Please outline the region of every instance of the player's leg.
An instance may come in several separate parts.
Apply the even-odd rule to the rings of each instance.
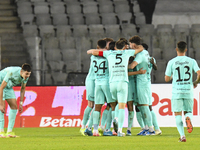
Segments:
[[[85,129],[84,134],[84,135],[91,136],[93,135],[92,131],[93,121],[93,115],[94,109],[92,109],[89,119],[88,127]]]
[[[19,137],[17,136],[16,136],[14,132],[12,132],[15,122],[17,111],[18,105],[17,107],[17,102],[14,90],[12,89],[14,88],[9,88],[11,89],[6,89],[5,95],[5,99],[10,107],[9,115],[8,120],[8,127],[6,135],[8,137]]]
[[[128,96],[128,83],[124,82],[119,82],[117,86],[117,96],[119,107],[118,122],[118,133],[117,131],[118,136],[124,136],[126,135],[122,132],[125,116],[125,108]]]
[[[149,108],[151,112],[153,125],[154,125],[155,133],[157,135],[161,135],[162,133],[162,132],[159,127],[156,114],[155,113],[153,109],[152,110],[152,105],[150,105]]]
[[[93,126],[94,124],[93,136],[99,136],[98,129],[99,122],[100,118],[100,113],[102,106],[102,104],[95,104],[95,111],[93,113]]]
[[[108,104],[107,105],[102,114],[101,120],[101,124],[99,128],[100,128],[100,130],[104,131],[105,129],[105,127],[107,120],[108,113],[110,108]]]
[[[103,135],[105,136],[112,136],[113,135],[111,131],[110,131],[112,120],[112,108],[110,108],[108,112],[107,119],[105,132],[104,130]]]
[[[90,119],[90,114],[94,106],[94,93],[95,85],[94,80],[86,80],[86,98],[88,101],[88,105],[85,110],[84,113],[83,117],[82,126],[80,130],[80,133],[83,135],[85,135],[84,132],[86,128],[86,124],[87,124],[89,117]]]
[[[186,140],[185,136],[183,123],[182,118],[182,112],[175,112],[175,116],[177,129],[180,135],[180,140],[178,141],[182,142],[186,142]]]
[[[127,134],[125,135],[130,136],[131,134],[131,129],[133,122],[134,113],[133,108],[133,102],[135,95],[135,80],[131,78],[129,78],[128,89],[128,96],[127,100],[128,116],[128,123]]]
[[[140,111],[136,105],[135,107],[136,113],[136,117],[139,124],[141,128],[141,131],[136,135],[143,135],[147,130],[145,127],[145,126],[142,115]]]
[[[133,106],[133,101],[129,101],[127,102],[128,112],[128,123],[127,134],[126,135],[130,136],[131,134],[131,130],[133,122],[134,115]]]
[[[185,136],[183,123],[182,118],[183,103],[183,99],[172,99],[171,102],[172,108],[172,112],[176,113],[175,114],[175,117],[177,129],[180,135],[180,140],[178,141],[182,142],[186,142],[186,140]]]
[[[188,134],[189,132],[190,134],[193,130],[192,121],[193,116],[192,111],[193,113],[192,109],[193,111],[193,106],[194,102],[193,99],[184,99],[183,104],[184,110],[183,108],[184,111],[185,119],[187,127]]]
[[[111,121],[112,119],[111,123],[114,122],[115,116],[115,112],[116,108],[118,105],[116,101],[114,102],[110,102],[111,107],[112,111],[111,116],[112,118]],[[116,137],[117,134],[114,130],[113,128],[112,135],[115,135]],[[117,127],[117,129],[118,129],[118,128]]]
[[[149,131],[147,135],[155,135],[155,133],[152,122],[152,118],[151,113],[149,109],[149,89],[148,87],[144,87],[140,86],[141,87],[137,87],[138,101],[138,107],[141,112],[143,119],[146,125],[147,124],[149,128]]]
[[[111,131],[110,131],[112,120],[113,120],[115,116],[113,115],[115,114],[116,100],[113,99],[111,94],[109,85],[104,85],[103,87],[103,91],[104,93],[108,104],[107,104],[110,108],[108,112],[106,124],[106,129],[103,133],[103,135],[107,136],[111,136],[113,135]]]
[[[7,137],[16,137],[15,132],[14,134],[13,129],[15,122],[17,111],[17,100],[15,99],[6,99],[7,102],[10,107],[9,115],[8,120],[8,124],[7,135],[6,133]]]
[[[3,114],[0,110],[0,138],[5,138],[6,136],[4,130],[4,121],[5,123],[4,118],[4,112]],[[5,107],[5,101],[4,99],[3,104]]]

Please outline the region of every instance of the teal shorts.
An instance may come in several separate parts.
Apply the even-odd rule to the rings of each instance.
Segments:
[[[3,91],[3,100],[12,99],[16,99],[15,93],[13,89],[14,88],[4,88]]]
[[[192,112],[193,111],[193,107],[194,101],[193,99],[187,99],[181,98],[183,99],[173,99],[171,100],[172,112],[182,112],[180,111]]]
[[[134,101],[136,98],[136,84],[135,86],[136,83],[134,79],[130,79],[128,85],[128,97],[127,102],[132,101]]]
[[[150,102],[149,97],[151,96],[149,96],[151,92],[150,91],[149,86],[137,86],[137,91],[138,101],[137,99],[138,104],[149,104],[149,100]]]
[[[128,83],[126,82],[113,82],[111,83],[110,84],[110,89],[112,97],[115,101],[118,101],[118,103],[127,103],[128,93]]]
[[[111,95],[109,85],[96,85],[95,88],[95,104],[104,104],[106,102],[108,103],[115,102],[115,100],[113,100]]]
[[[87,78],[85,82],[86,90],[86,99],[92,101],[94,101],[95,87],[95,80],[87,80]]]

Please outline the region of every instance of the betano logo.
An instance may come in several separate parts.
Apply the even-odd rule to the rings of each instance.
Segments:
[[[59,119],[52,119],[52,117],[43,117],[41,118],[40,127],[80,127],[82,122],[82,120],[80,119],[66,119],[63,117]]]

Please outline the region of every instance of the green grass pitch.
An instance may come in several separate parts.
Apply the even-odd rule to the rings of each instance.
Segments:
[[[92,149],[99,150],[107,150],[111,149],[118,150],[161,150],[195,150],[200,149],[200,128],[195,127],[192,133],[188,134],[186,128],[185,129],[186,137],[187,141],[186,143],[178,142],[179,135],[177,129],[173,127],[169,128],[161,128],[163,134],[159,136],[136,136],[140,129],[132,127],[132,136],[120,137],[104,137],[106,136],[98,137],[94,137],[90,136],[86,137],[80,135],[79,130],[81,128],[15,128],[14,132],[21,137],[17,138],[0,138],[0,150],[79,150],[77,149],[84,150],[94,150]],[[126,132],[126,128],[124,128],[123,132]]]

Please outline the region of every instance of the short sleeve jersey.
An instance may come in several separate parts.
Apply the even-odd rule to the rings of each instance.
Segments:
[[[142,70],[146,70],[148,71],[144,74],[138,74],[136,77],[138,85],[138,86],[142,86],[147,84],[145,83],[148,82],[148,75],[147,75],[150,64],[150,61],[149,56],[150,58],[148,51],[144,50],[143,51],[137,54],[134,60],[135,61],[139,64],[136,66],[137,71],[138,70],[142,68],[144,69]]]
[[[95,80],[95,76],[94,69],[95,62],[94,62],[96,58],[97,57],[92,55],[90,58],[90,66],[89,71],[86,78],[88,80]]]
[[[96,82],[94,82],[101,85],[106,83],[108,84],[109,77],[108,62],[106,58],[102,57],[95,57],[97,58],[93,61],[94,63],[94,71],[96,78]]]
[[[2,83],[3,80],[8,83],[7,84],[6,88],[12,88],[14,86],[21,84],[22,82],[26,84],[29,78],[28,77],[25,81],[23,78],[23,76],[22,78],[20,74],[21,68],[22,67],[16,67],[12,66],[14,67],[8,67],[0,71],[0,79]]]
[[[196,61],[193,59],[189,57],[185,56],[177,56],[168,62],[167,67],[165,73],[166,76],[172,76],[173,80],[172,83],[172,99],[186,98],[191,99],[193,98],[193,83],[192,81],[193,71],[196,72],[199,70],[200,70],[198,65]]]
[[[118,82],[122,81],[126,82],[130,81],[128,79],[128,64],[129,58],[130,56],[134,56],[135,52],[135,50],[117,50],[113,51],[104,51],[103,54],[104,57],[107,58],[109,66],[109,82]]]

